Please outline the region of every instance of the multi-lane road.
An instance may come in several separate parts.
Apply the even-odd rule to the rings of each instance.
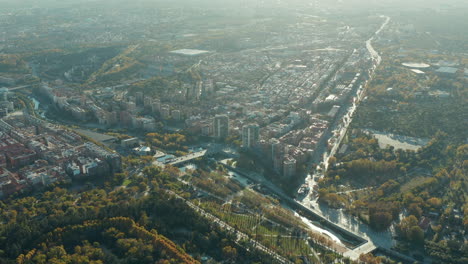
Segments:
[[[318,214],[323,216],[342,228],[352,233],[356,233],[356,225],[359,233],[367,242],[357,248],[348,251],[344,255],[356,261],[361,254],[368,253],[376,249],[377,246],[389,247],[392,239],[391,234],[384,234],[375,232],[368,227],[361,223],[356,223],[355,219],[343,213],[338,217],[331,217],[326,214],[332,212],[329,210],[320,210],[320,207],[312,195],[317,179],[323,177],[328,167],[328,162],[329,158],[335,155],[339,148],[343,139],[344,138],[351,123],[354,115],[363,97],[365,87],[371,78],[376,68],[381,63],[382,58],[372,45],[373,41],[383,29],[387,26],[390,21],[390,17],[384,16],[380,16],[386,19],[379,29],[375,32],[371,38],[366,41],[366,47],[373,62],[372,66],[369,70],[369,78],[363,86],[359,87],[356,94],[355,99],[347,112],[343,115],[341,124],[337,126],[339,132],[334,134],[335,141],[329,152],[324,152],[322,160],[322,165],[323,171],[318,172],[314,175],[309,176],[306,180],[309,186],[310,192],[300,201],[302,205],[308,208]],[[332,221],[339,220],[339,222]]]
[[[32,85],[22,85],[24,86],[20,86],[8,88],[9,91],[14,91],[19,90],[21,89],[30,87]]]

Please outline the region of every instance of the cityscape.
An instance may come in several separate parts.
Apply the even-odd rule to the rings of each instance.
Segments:
[[[0,208],[0,263],[466,263],[468,259],[468,70],[466,16],[468,6],[462,1],[429,1],[426,9],[418,9],[421,2],[385,1],[270,1],[154,1],[138,0],[133,3],[107,0],[35,1],[5,1],[5,9],[0,11]]]

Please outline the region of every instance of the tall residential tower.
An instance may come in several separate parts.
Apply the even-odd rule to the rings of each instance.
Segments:
[[[229,136],[229,117],[226,115],[216,115],[213,121],[213,129],[214,137],[218,139],[223,139]]]
[[[257,144],[259,140],[259,126],[256,124],[249,124],[242,127],[242,146],[245,148],[251,148],[257,145]]]

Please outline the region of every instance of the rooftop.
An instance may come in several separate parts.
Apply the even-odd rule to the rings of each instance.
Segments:
[[[426,68],[430,67],[430,65],[425,63],[417,63],[411,62],[409,63],[402,63],[402,65],[410,68]]]
[[[87,130],[79,129],[75,129],[75,131],[81,134],[99,142],[105,143],[108,142],[112,142],[118,140],[115,137]]]
[[[440,67],[440,68],[436,70],[436,72],[441,73],[455,74],[458,70],[457,68],[451,67]]]
[[[210,52],[206,50],[188,49],[178,49],[180,50],[175,50],[170,52],[170,53],[175,54],[191,56],[197,56],[203,54],[208,53]]]

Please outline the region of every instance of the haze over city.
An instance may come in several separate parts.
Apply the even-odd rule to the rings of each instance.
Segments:
[[[0,0],[0,263],[113,263],[121,264],[188,263],[468,263],[468,47],[467,0],[163,0]]]

